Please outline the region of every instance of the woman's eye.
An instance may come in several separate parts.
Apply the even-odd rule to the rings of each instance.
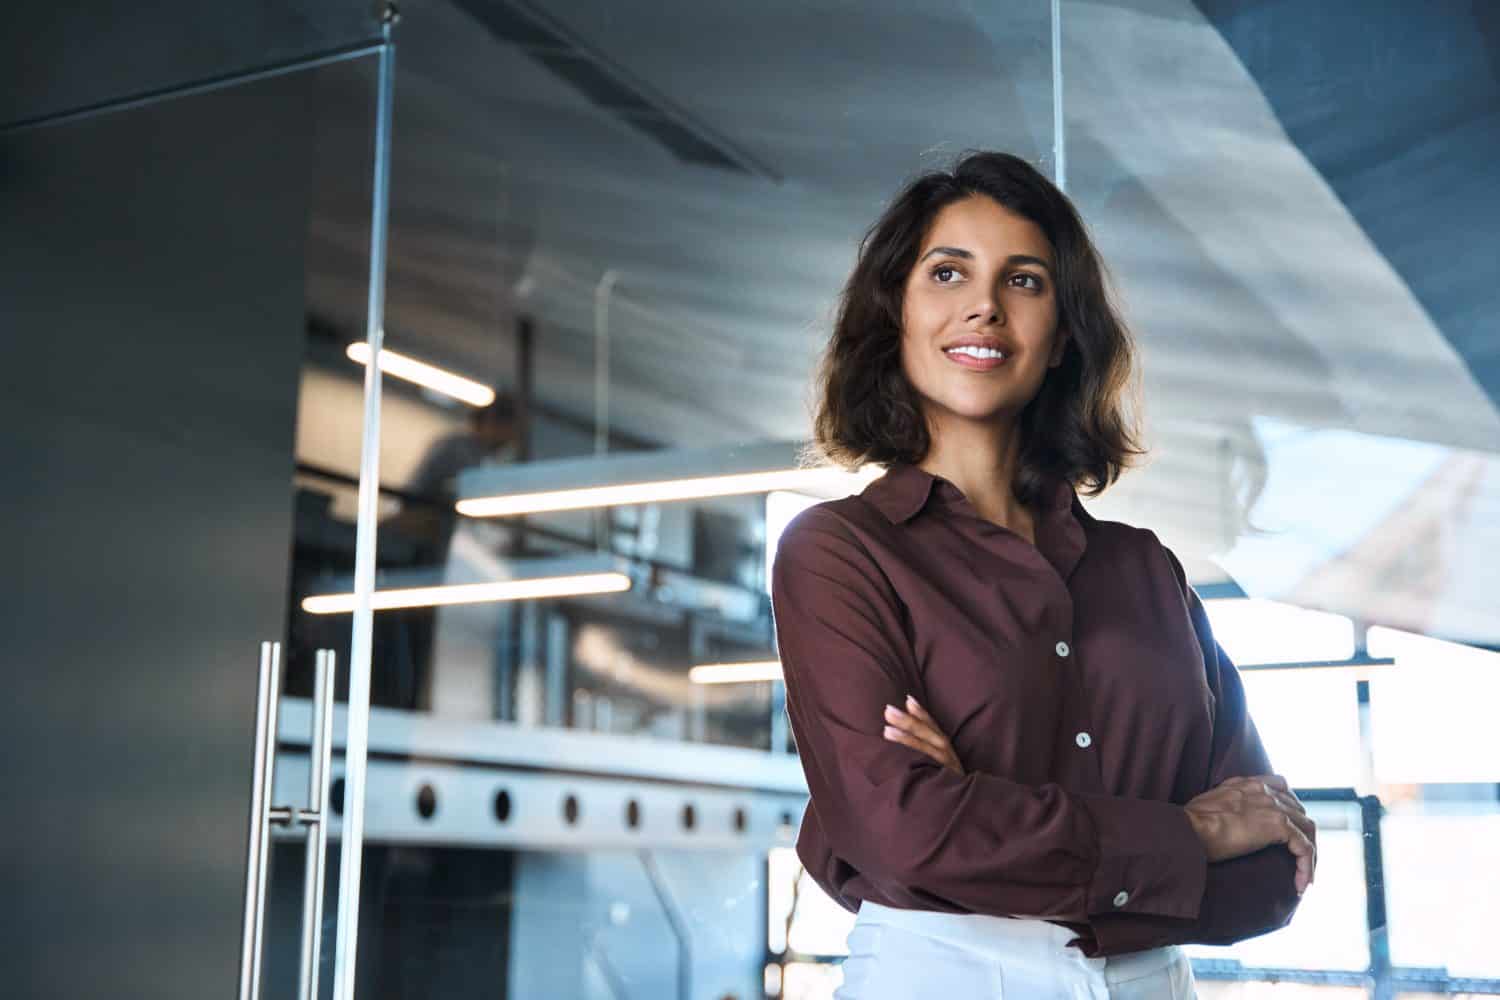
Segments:
[[[952,279],[957,277],[960,273],[957,268],[951,265],[939,265],[932,270],[932,276],[940,283],[953,283]]]
[[[1028,273],[1021,273],[1013,276],[1018,279],[1022,279],[1032,282],[1027,287],[1033,290],[1041,290],[1043,283],[1041,279],[1035,275]]]

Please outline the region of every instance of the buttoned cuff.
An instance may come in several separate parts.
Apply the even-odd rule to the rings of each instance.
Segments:
[[[1207,882],[1207,855],[1183,807],[1168,802],[1073,793],[1093,820],[1098,839],[1099,861],[1088,890],[1088,914],[1145,914],[1186,919],[1197,919]]]

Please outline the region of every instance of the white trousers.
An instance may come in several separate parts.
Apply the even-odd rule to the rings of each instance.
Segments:
[[[847,940],[850,955],[843,963],[844,979],[833,1000],[909,1000],[929,997],[944,1000],[1160,1000],[1197,1000],[1189,957],[1175,945],[1104,958],[1090,958],[1066,944],[1077,935],[1067,929],[1044,920],[891,908],[863,901]]]

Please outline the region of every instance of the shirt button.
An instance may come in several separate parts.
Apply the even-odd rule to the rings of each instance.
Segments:
[[[1083,748],[1087,748],[1091,746],[1092,740],[1091,735],[1087,732],[1079,732],[1075,737],[1075,741],[1078,747]]]
[[[1065,641],[1060,641],[1056,643],[1055,650],[1058,656],[1065,657],[1069,655],[1070,649],[1068,645]]]
[[[1117,893],[1113,900],[1114,907],[1122,907],[1129,901],[1129,893],[1122,891]]]

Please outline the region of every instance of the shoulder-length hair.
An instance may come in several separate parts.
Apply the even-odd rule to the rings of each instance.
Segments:
[[[1042,386],[1020,414],[1021,450],[1013,491],[1024,504],[1044,497],[1048,481],[1062,478],[1093,496],[1103,492],[1144,450],[1137,444],[1137,430],[1123,407],[1123,396],[1133,381],[1133,340],[1106,288],[1105,268],[1071,200],[1025,160],[1002,152],[970,151],[951,170],[927,172],[906,185],[862,239],[856,264],[843,290],[834,330],[821,360],[815,386],[814,436],[808,452],[852,471],[866,463],[920,462],[932,443],[919,398],[901,365],[902,309],[905,284],[931,224],[943,207],[970,196],[983,195],[1038,225],[1055,250],[1058,329],[1069,338],[1061,364],[1047,371]]]

